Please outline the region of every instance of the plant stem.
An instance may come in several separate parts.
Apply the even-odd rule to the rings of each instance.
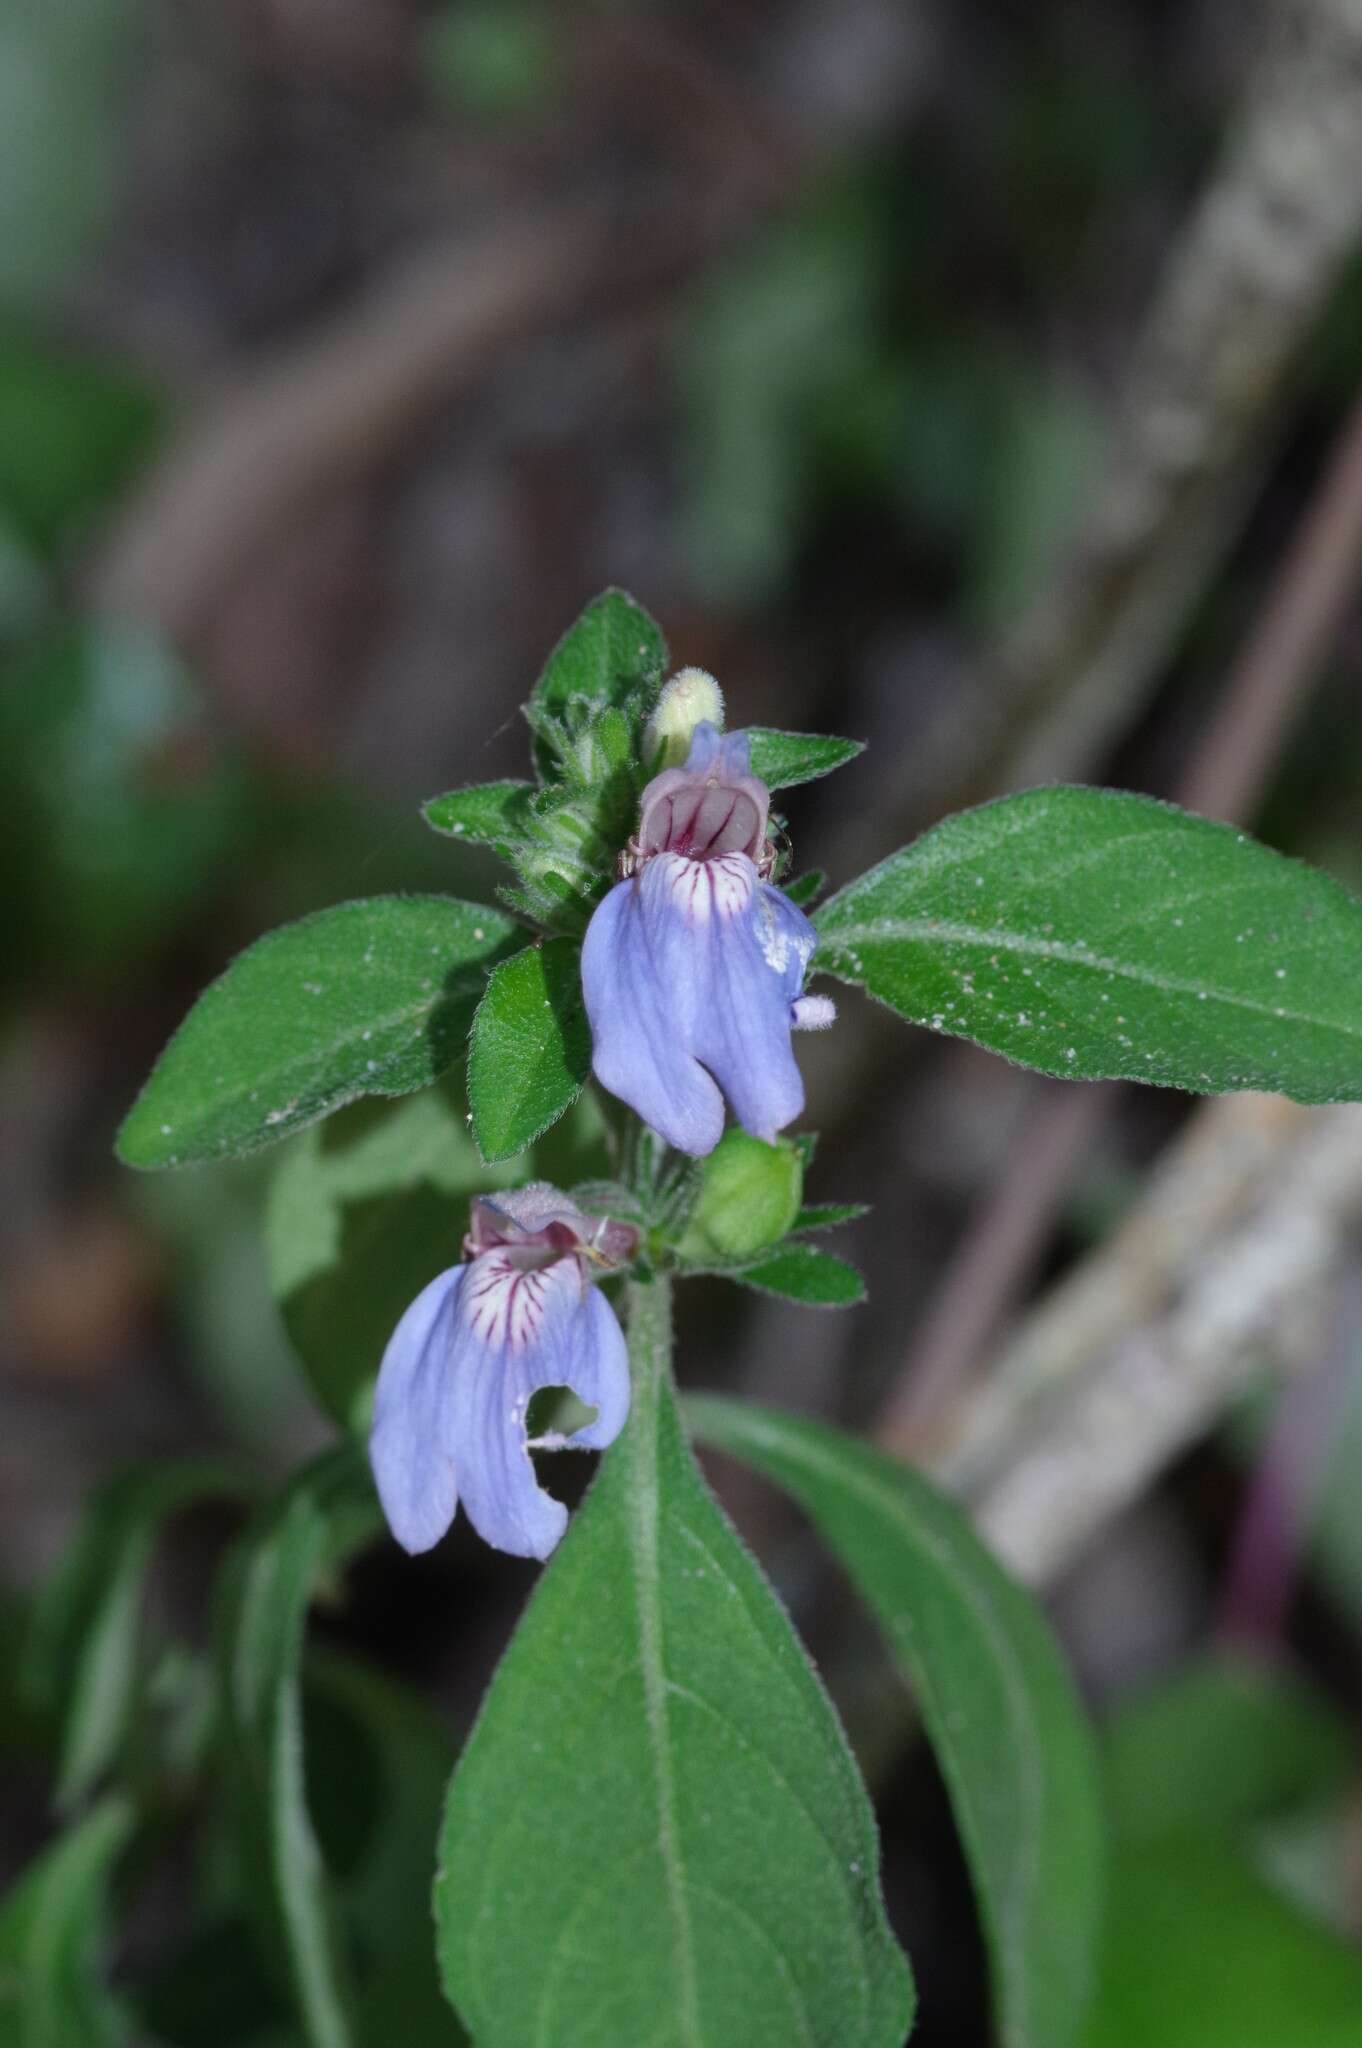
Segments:
[[[660,1509],[663,1466],[684,1456],[671,1384],[672,1332],[670,1279],[659,1275],[648,1281],[631,1280],[628,1301],[628,1332],[632,1379],[632,1413],[612,1458],[622,1460],[639,1634],[640,1664],[655,1769],[659,1848],[667,1883],[675,1932],[679,2039],[689,2048],[699,2048],[701,2038],[693,1931],[682,1856],[668,1714],[668,1682],[661,1596]]]
[[[627,1321],[632,1383],[632,1410],[629,1429],[651,1442],[657,1436],[660,1403],[671,1382],[672,1338],[671,1281],[664,1273],[647,1280],[631,1279],[627,1297]]]

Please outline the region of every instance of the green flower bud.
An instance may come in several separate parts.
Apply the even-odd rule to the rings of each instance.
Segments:
[[[782,1238],[795,1222],[802,1198],[803,1162],[796,1144],[782,1140],[770,1145],[736,1128],[730,1129],[703,1164],[700,1192],[680,1251],[696,1261],[715,1255],[733,1259],[757,1253]]]
[[[643,760],[650,775],[686,762],[693,734],[700,722],[708,722],[722,732],[724,720],[724,701],[718,682],[707,672],[696,667],[686,667],[665,684],[643,735]]]

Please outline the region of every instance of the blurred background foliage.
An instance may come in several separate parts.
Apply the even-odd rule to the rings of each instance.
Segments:
[[[856,765],[787,800],[799,863],[845,878],[957,798],[976,743],[970,695],[1085,517],[1137,337],[1253,77],[1273,17],[1213,0],[808,0],[542,5],[536,0],[0,0],[0,841],[4,854],[0,1388],[1,1799],[0,2030],[17,2041],[291,2042],[273,1966],[231,1906],[230,1772],[208,1682],[225,1626],[203,1589],[229,1544],[249,1572],[275,1541],[244,1505],[333,1440],[298,1366],[301,1351],[343,1414],[415,1280],[453,1257],[475,1168],[456,1092],[354,1111],[247,1166],[140,1182],[114,1168],[110,1137],[149,1061],[200,985],[264,927],[349,895],[430,886],[487,898],[493,866],[423,831],[416,806],[439,788],[525,769],[520,704],[549,646],[591,592],[623,582],[664,622],[675,656],[718,672],[736,721],[847,732],[872,743]],[[1325,1421],[1300,1494],[1289,1601],[1245,1664],[1222,1648],[1235,1557],[1280,1404],[1268,1387],[1113,1522],[1057,1589],[1057,1616],[1109,1731],[1120,1848],[1095,2048],[1357,2040],[1362,1829],[1354,1740],[1362,1694],[1362,1381],[1352,1286],[1326,1359]],[[350,1534],[325,1523],[309,1569],[324,1597],[305,1658],[295,1635],[265,1714],[300,1687],[310,1746],[307,1794],[360,1953],[373,2040],[457,2040],[431,1979],[424,1900],[440,1784],[531,1578],[466,1537],[413,1564],[384,1540],[340,1573]],[[869,1426],[902,1375],[906,1332],[1018,1145],[1032,1084],[970,1052],[854,1018],[808,1047],[813,1198],[874,1204],[847,1239],[869,1273],[869,1306],[826,1318],[697,1283],[685,1302],[682,1375]],[[1357,393],[1362,266],[1349,252],[1298,337],[1236,528],[1092,777],[1171,793]],[[922,2043],[987,2041],[977,1938],[944,1798],[883,1663],[794,1522],[723,1468],[723,1488],[829,1671],[882,1801],[888,1900],[923,1984]],[[1362,611],[1354,602],[1272,767],[1260,827],[1361,887]],[[1127,1212],[1187,1105],[1123,1096],[1078,1166],[1026,1287],[1063,1275]],[[314,1260],[270,1281],[268,1206],[293,1203],[315,1216]],[[409,1146],[416,1180],[401,1216],[366,1202],[367,1161]],[[556,1136],[588,1161],[596,1131]]]

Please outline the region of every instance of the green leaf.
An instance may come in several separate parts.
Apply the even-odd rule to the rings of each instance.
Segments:
[[[308,1605],[318,1578],[378,1532],[382,1520],[362,1450],[350,1443],[306,1469],[244,1535],[229,1561],[219,1625],[221,1701],[229,1811],[243,1864],[243,1889],[264,1954],[285,1976],[309,2048],[352,2048],[357,2040],[351,1967],[339,1936],[336,1901],[311,1823],[305,1785],[299,1666]]]
[[[312,1792],[308,1803],[328,1865],[338,1873],[334,1886],[343,1917],[353,1932],[355,1951],[368,1961],[358,1988],[359,2035],[362,2042],[401,2044],[401,2048],[454,2048],[466,2039],[440,1990],[430,1919],[430,1891],[442,1799],[456,1757],[452,1732],[425,1699],[348,1657],[312,1650],[304,1665],[304,1707]]]
[[[860,1274],[844,1260],[813,1246],[788,1242],[775,1253],[751,1264],[724,1269],[727,1276],[755,1289],[811,1306],[835,1308],[854,1306],[865,1299],[865,1286]]]
[[[1192,1832],[1204,1835],[1239,1828],[1289,1806],[1341,1791],[1351,1758],[1348,1731],[1319,1695],[1285,1670],[1217,1656],[1194,1664],[1121,1706],[1106,1734],[1106,1774],[1113,1825],[1131,1841]]]
[[[139,1176],[126,1191],[130,1206],[160,1248],[170,1285],[168,1305],[174,1314],[186,1374],[211,1413],[213,1429],[268,1469],[281,1442],[306,1442],[316,1428],[310,1391],[302,1382],[271,1288],[260,1219],[263,1201],[279,1159],[308,1138],[306,1132],[276,1153],[223,1164],[210,1172]]]
[[[528,948],[501,963],[492,974],[474,1019],[470,1046],[468,1088],[474,1136],[485,1161],[500,1162],[525,1149],[565,1112],[577,1098],[590,1071],[591,1043],[582,994],[579,945],[562,937]]]
[[[0,505],[24,540],[45,556],[52,556],[125,482],[150,453],[162,410],[148,386],[106,361],[40,347],[13,328],[0,326]]]
[[[798,1213],[791,1228],[796,1233],[822,1231],[853,1222],[869,1213],[869,1206],[864,1204],[824,1204],[805,1205]]]
[[[656,622],[629,594],[613,587],[594,599],[557,643],[537,683],[530,704],[533,722],[564,718],[589,706],[593,711],[624,710],[631,726],[637,727],[650,709],[668,659],[666,643]],[[537,731],[534,751],[541,774],[548,779],[556,770],[554,750]]]
[[[1078,1079],[1127,1078],[1203,1092],[1274,1089],[1307,1103],[1362,1097],[1362,906],[1329,878],[1259,845],[1243,834],[1146,797],[1060,786],[1030,791],[951,818],[830,899],[816,914],[819,968],[860,986],[910,1020],[965,1037],[1042,1072]]]
[[[111,1795],[41,1853],[0,1904],[0,2038],[18,2048],[118,2048],[130,2038],[128,2023],[102,1983],[101,1956],[110,1870],[132,1833],[134,1814],[130,1801]]]
[[[458,1261],[472,1194],[519,1178],[524,1162],[490,1172],[477,1155],[457,1096],[442,1085],[396,1104],[357,1104],[302,1134],[283,1154],[266,1199],[265,1234],[271,1287],[294,1345],[323,1404],[346,1426],[361,1426],[371,1381],[396,1322],[415,1296],[440,1270]]]
[[[117,1475],[94,1496],[73,1541],[36,1604],[25,1656],[25,1692],[59,1718],[60,1736],[55,1805],[67,1812],[83,1801],[115,1762],[131,1725],[146,1666],[141,1640],[145,1584],[154,1546],[166,1518],[203,1497],[243,1494],[249,1485],[243,1474],[220,1463],[204,1460],[140,1468]]]
[[[297,1137],[283,1152],[265,1204],[265,1234],[270,1283],[288,1334],[323,1405],[349,1429],[366,1426],[370,1388],[388,1339],[405,1309],[429,1281],[460,1258],[472,1195],[540,1177],[565,1187],[604,1168],[604,1124],[594,1097],[586,1096],[533,1152],[490,1168],[482,1162],[470,1137],[460,1092],[448,1081],[401,1102],[355,1104]]]
[[[404,1095],[440,1076],[458,1057],[487,972],[523,935],[499,912],[438,896],[392,896],[347,903],[287,925],[256,942],[203,994],[162,1055],[119,1133],[118,1152],[127,1165],[152,1169],[244,1154],[282,1139],[359,1095]]]
[[[1012,2048],[1065,2048],[1076,2040],[1095,1970],[1103,1876],[1102,1822],[1093,1741],[1061,1659],[1038,1608],[1004,1574],[955,1508],[911,1470],[820,1423],[707,1397],[687,1404],[698,1436],[763,1471],[800,1501],[875,1614],[911,1683],[946,1781],[980,1900],[991,1955],[1001,2038]]]
[[[1115,1862],[1107,1944],[1097,2002],[1082,2048],[1262,2048],[1356,2048],[1362,2011],[1362,1963],[1351,1948],[1285,1904],[1220,1842],[1183,1838],[1125,1851]]]
[[[758,727],[747,727],[746,731],[750,747],[752,773],[774,790],[792,786],[825,776],[855,758],[864,750],[865,742]]]
[[[422,807],[423,818],[437,832],[492,847],[504,858],[509,859],[517,841],[524,837],[530,826],[529,800],[534,793],[534,784],[508,780],[462,788],[430,799]]]
[[[666,1282],[632,1291],[633,1413],[544,1575],[494,1680],[449,1792],[435,1899],[440,1954],[446,1986],[480,2048],[734,2048],[901,2048],[912,2008],[908,1972],[885,1924],[877,1887],[878,1851],[871,1809],[829,1702],[770,1589],[703,1484],[680,1434],[669,1383]]]
[[[779,885],[787,898],[801,908],[808,908],[825,890],[828,878],[824,870],[811,869],[792,879],[781,881]]]

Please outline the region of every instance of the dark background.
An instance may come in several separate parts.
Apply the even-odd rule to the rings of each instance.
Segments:
[[[1185,589],[1090,732],[1067,666],[1031,628],[1092,598],[1091,537],[1176,347],[1150,330],[1277,50],[1294,62],[1312,30],[1224,0],[951,0],[568,6],[368,0],[10,1],[0,16],[0,837],[4,849],[0,1269],[0,1579],[15,1632],[90,1488],[125,1460],[221,1445],[280,1475],[328,1439],[269,1303],[258,1233],[268,1164],[143,1182],[114,1165],[111,1137],[152,1058],[199,988],[262,929],[313,907],[394,887],[486,891],[495,873],[424,831],[417,803],[442,787],[526,770],[521,704],[550,646],[592,593],[623,583],[661,620],[675,658],[716,672],[732,722],[827,729],[871,743],[853,766],[787,800],[797,860],[845,880],[948,808],[1051,773],[1171,793],[1181,788],[1349,418],[1362,290],[1347,218],[1288,321],[1272,356],[1213,417],[1211,488],[1159,511],[1151,555],[1187,566]],[[800,1048],[821,1148],[810,1194],[875,1205],[837,1244],[867,1272],[869,1306],[824,1317],[697,1283],[682,1305],[681,1374],[871,1427],[921,1360],[911,1338],[1001,1179],[1025,1187],[1026,1149],[1060,1088],[887,1021],[846,991],[841,1025]],[[716,1471],[837,1687],[883,1799],[888,1897],[924,1980],[923,2043],[984,2039],[973,1917],[943,1798],[877,1654],[781,1508]],[[1217,1438],[1190,1452],[1066,1574],[1058,1611],[1087,1688],[1102,1702],[1202,1644],[1220,1611],[1246,1489],[1244,1454]],[[384,1543],[320,1627],[426,1685],[464,1726],[532,1575],[478,1548],[465,1528],[415,1565]],[[1350,593],[1268,750],[1245,816],[1273,841],[1362,886],[1360,606]],[[1123,1093],[1054,1189],[994,1320],[1081,1258],[1133,1201],[1188,1105]],[[1289,1612],[1289,1644],[1348,1709],[1359,1703],[1362,1548],[1345,1530]],[[156,1601],[192,1631],[225,1525],[194,1517],[161,1576]],[[44,1836],[41,1785],[6,1774],[16,1862]],[[924,1443],[956,1389],[940,1366],[918,1407]]]

